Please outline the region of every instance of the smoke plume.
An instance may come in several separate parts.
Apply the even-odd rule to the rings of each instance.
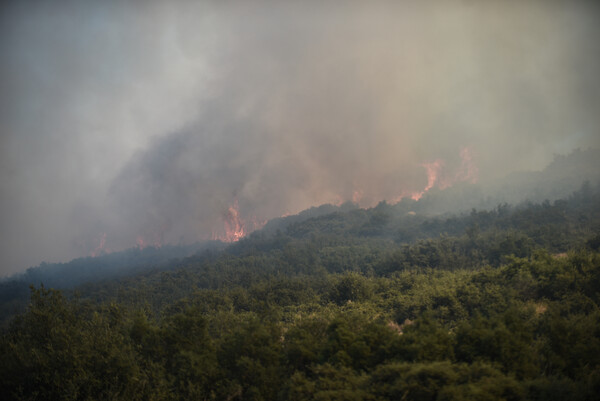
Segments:
[[[258,2],[116,2],[9,2],[1,6],[0,48],[5,60],[0,67],[2,90],[0,111],[2,196],[0,201],[2,273],[7,274],[44,261],[58,261],[108,250],[226,237],[226,222],[235,216],[247,231],[260,226],[265,220],[324,203],[354,201],[365,207],[406,197],[417,199],[430,188],[443,189],[456,183],[492,180],[518,170],[540,170],[558,154],[577,148],[599,147],[600,72],[600,10],[595,2],[577,1],[455,1],[417,2]]]

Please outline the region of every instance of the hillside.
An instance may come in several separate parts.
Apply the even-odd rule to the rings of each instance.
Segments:
[[[62,292],[44,287],[32,289],[28,309],[4,329],[1,344],[0,396],[4,399],[31,399],[42,393],[44,399],[214,399],[265,400],[504,399],[595,399],[600,383],[600,188],[586,184],[566,199],[513,206],[504,204],[489,210],[473,210],[462,214],[430,216],[414,212],[414,201],[391,205],[384,203],[367,210],[352,206],[330,207],[281,220],[221,250],[204,250],[192,256],[169,260],[156,249],[148,253],[162,262],[152,268],[111,279],[89,282]]]
[[[33,1],[5,0],[0,13],[1,86],[0,137],[0,401],[467,401],[599,401],[600,393],[600,40],[600,1],[252,1]]]

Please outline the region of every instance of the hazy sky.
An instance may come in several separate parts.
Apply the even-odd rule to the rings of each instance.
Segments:
[[[136,241],[184,243],[207,238],[222,231],[223,217],[236,201],[247,224],[328,202],[359,199],[363,205],[420,191],[428,185],[427,171],[434,166],[449,179],[465,179],[467,172],[485,180],[516,170],[542,169],[555,154],[600,145],[600,10],[596,2],[572,1],[356,1],[292,2],[250,0],[209,2],[75,1],[14,1],[0,4],[0,186],[0,276],[46,261],[53,262],[91,254],[105,237],[105,247],[115,251],[136,245]]]

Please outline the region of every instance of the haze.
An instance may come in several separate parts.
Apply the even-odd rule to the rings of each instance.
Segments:
[[[565,154],[576,148],[599,148],[600,72],[600,10],[596,2],[563,1],[293,2],[156,2],[14,1],[0,5],[0,83],[0,181],[0,275],[11,274],[43,261],[56,262],[91,254],[102,245],[104,250],[120,250],[141,243],[188,243],[220,236],[228,209],[237,202],[240,216],[255,223],[324,203],[354,200],[365,206],[416,194],[430,184],[427,167],[437,163],[445,181],[487,181],[518,170],[541,170],[557,154]]]

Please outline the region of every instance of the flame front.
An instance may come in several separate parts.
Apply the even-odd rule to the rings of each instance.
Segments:
[[[244,222],[240,217],[239,213],[239,209],[237,199],[233,205],[228,208],[227,212],[224,217],[225,233],[225,242],[234,242],[238,241],[245,236],[245,226]]]
[[[260,220],[253,216],[248,220],[243,219],[240,214],[238,202],[236,199],[233,203],[222,216],[224,226],[222,235],[213,231],[212,238],[213,240],[217,240],[225,242],[236,242],[238,241],[252,231],[262,228],[266,224],[266,220]]]
[[[429,163],[423,163],[422,166],[426,169],[428,182],[426,186],[423,190],[411,193],[411,198],[416,201],[420,199],[423,195],[431,189],[438,183],[438,187],[440,187],[440,189],[444,189],[452,185],[444,181],[440,182],[440,174],[444,166],[444,160],[438,159],[433,162]]]
[[[435,188],[444,190],[459,182],[477,183],[478,170],[474,162],[470,147],[462,147],[460,151],[460,165],[453,165],[440,158],[418,164],[425,170],[427,182],[421,190],[409,189],[404,189],[397,195],[387,199],[393,204],[401,201],[407,197],[415,201],[420,200],[426,193]],[[266,220],[262,221],[253,217],[244,219],[240,212],[237,198],[222,215],[223,229],[212,231],[212,239],[227,242],[236,242],[251,232],[261,228],[266,224]],[[366,191],[361,188],[360,183],[353,182],[352,192],[343,196],[334,192],[328,192],[329,203],[339,207],[349,198],[360,207],[375,207],[374,198]],[[281,217],[291,216],[292,212],[286,210]]]
[[[427,184],[420,190],[404,190],[398,195],[389,200],[393,203],[396,203],[408,197],[416,201],[420,200],[427,192],[434,188],[442,190],[449,188],[458,182],[463,182],[476,183],[478,178],[478,170],[473,160],[471,149],[468,147],[463,147],[460,151],[461,165],[453,169],[447,168],[446,162],[442,159],[437,159],[431,162],[424,162],[419,165],[425,169],[427,177]],[[352,195],[352,199],[354,203],[360,203],[363,195],[363,191],[359,189],[355,189]]]
[[[418,200],[427,192],[435,186],[442,190],[450,187],[457,182],[465,182],[476,183],[478,176],[478,169],[474,163],[470,147],[463,147],[460,152],[461,164],[459,168],[452,175],[447,173],[443,175],[444,171],[444,161],[440,159],[430,163],[423,163],[422,166],[426,169],[427,173],[428,182],[425,188],[421,191],[415,192],[410,195],[413,200]],[[399,197],[401,200],[403,196]]]

